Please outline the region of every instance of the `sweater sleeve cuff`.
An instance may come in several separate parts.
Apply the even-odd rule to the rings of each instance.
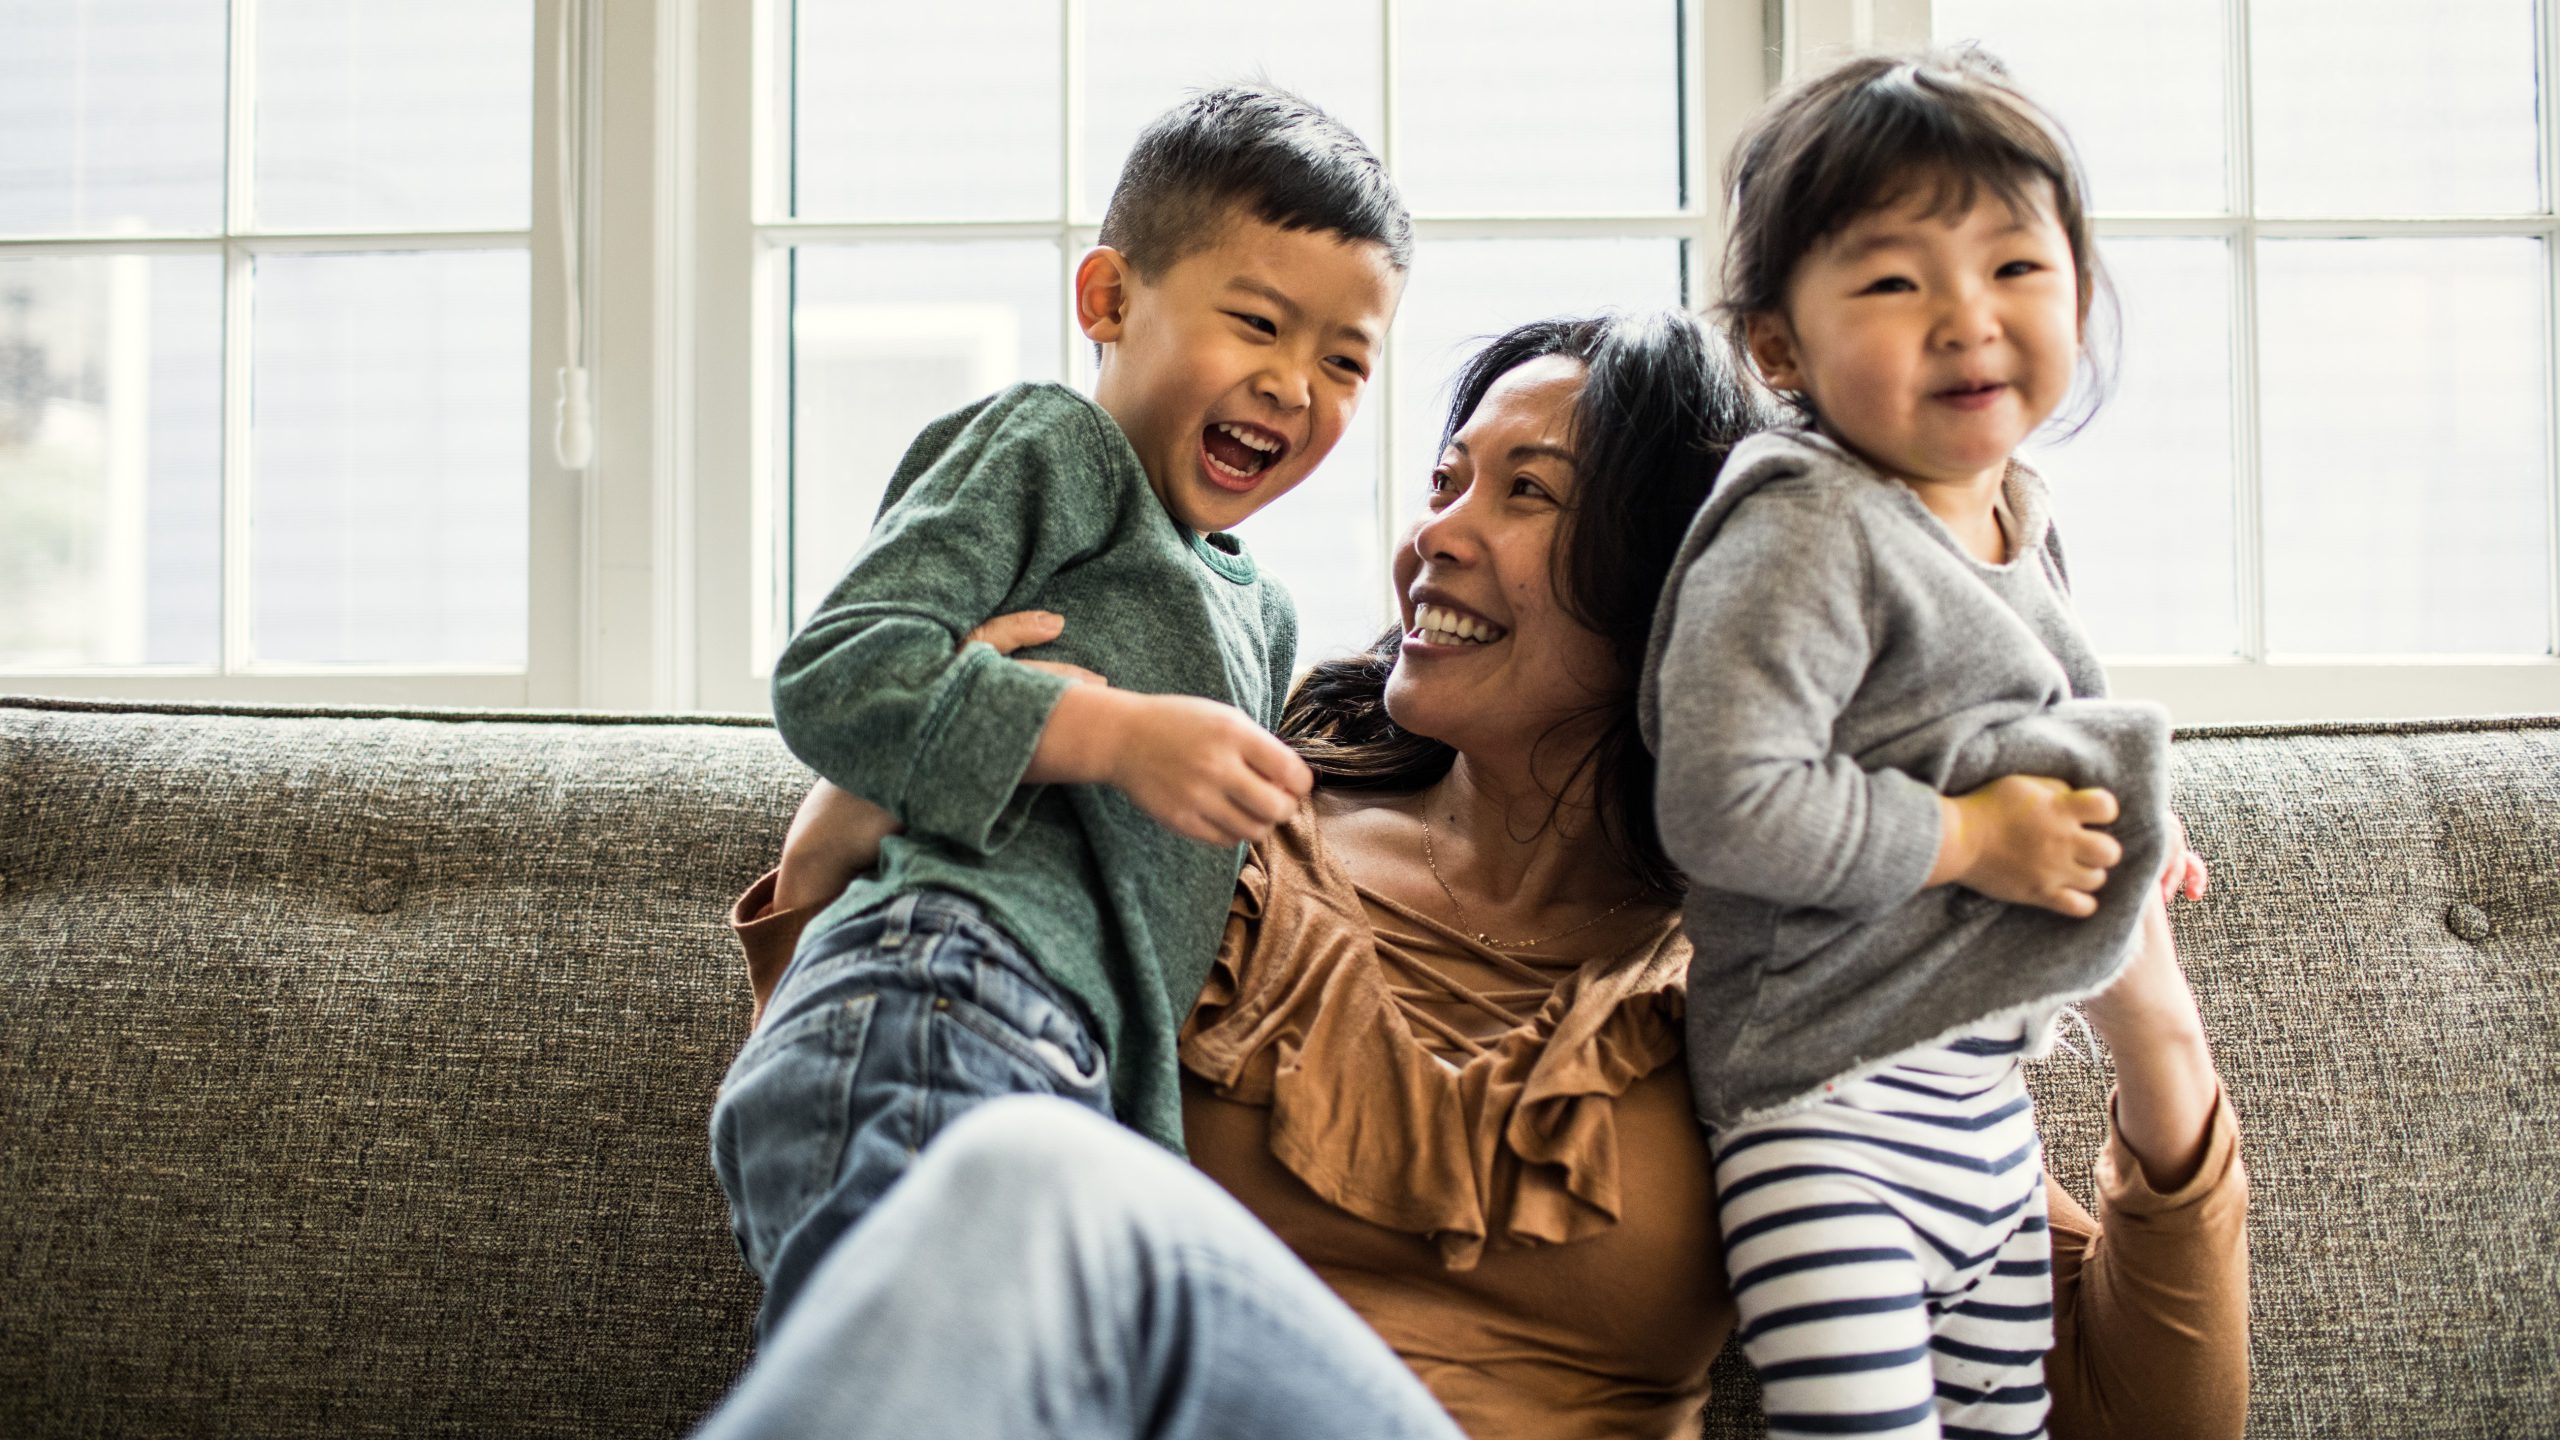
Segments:
[[[1071,680],[1009,661],[984,642],[972,642],[955,659],[960,671],[944,684],[934,712],[925,719],[924,736],[896,811],[908,828],[938,836],[981,855],[1000,847],[1020,826],[1036,790],[1019,785],[1057,701]]]
[[[1938,791],[1899,770],[1885,769],[1869,773],[1866,830],[1849,870],[1841,876],[1827,907],[1852,914],[1879,914],[1905,902],[1924,889],[1937,860],[1942,824]]]
[[[765,872],[737,899],[731,909],[728,922],[745,960],[753,1003],[749,1030],[756,1028],[794,953],[799,937],[816,913],[814,908],[775,909],[779,868]]]
[[[2193,1175],[2182,1184],[2164,1192],[2151,1186],[2138,1160],[2115,1127],[2116,1097],[2111,1091],[2108,1109],[2108,1139],[2093,1168],[2102,1215],[2141,1219],[2168,1218],[2183,1212],[2196,1214],[2221,1195],[2239,1196],[2245,1187],[2235,1118],[2225,1094],[2218,1093],[2208,1122],[2203,1155]]]

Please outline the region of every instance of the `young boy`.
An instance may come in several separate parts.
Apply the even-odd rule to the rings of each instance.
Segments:
[[[809,925],[763,1022],[732,1068],[713,1115],[714,1156],[743,1252],[767,1282],[760,1327],[768,1332],[814,1266],[942,1127],[982,1100],[1014,1092],[1054,1093],[1091,1105],[1180,1150],[1176,1031],[1213,958],[1245,842],[1287,815],[1311,784],[1303,764],[1270,734],[1295,662],[1292,604],[1226,531],[1299,484],[1349,424],[1398,301],[1410,253],[1410,220],[1377,159],[1344,126],[1292,95],[1244,86],[1206,92],[1160,117],[1137,140],[1074,288],[1077,323],[1101,355],[1093,399],[1056,385],[1019,385],[929,425],[901,463],[869,543],[775,667],[775,721],[786,744],[824,778],[896,820],[877,862]],[[1037,656],[1106,673],[1110,684],[1082,684],[960,639],[989,616],[1036,609],[1068,617],[1062,637]]]

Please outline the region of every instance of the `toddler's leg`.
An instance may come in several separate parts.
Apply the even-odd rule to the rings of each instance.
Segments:
[[[1871,1185],[1822,1164],[1792,1163],[1783,1140],[1718,1158],[1719,1211],[1742,1343],[1763,1384],[1763,1403],[1772,1440],[1793,1436],[1853,1434],[1907,1440],[1939,1436],[1924,1271],[1911,1228]]]
[[[863,1218],[942,1129],[985,1100],[1012,1094],[1049,1094],[1109,1114],[1103,1059],[1070,1002],[966,900],[929,893],[906,896],[830,931],[792,961],[761,1027],[733,1063],[712,1113],[713,1156],[742,1252],[767,1284],[758,1333],[768,1334],[839,1236]]]
[[[2009,1235],[1991,1269],[1960,1301],[1939,1314],[1933,1345],[1944,1434],[1951,1440],[1988,1440],[2044,1436],[2048,1402],[2042,1364],[2053,1343],[2053,1300],[2046,1193],[2041,1174],[2017,1228]]]

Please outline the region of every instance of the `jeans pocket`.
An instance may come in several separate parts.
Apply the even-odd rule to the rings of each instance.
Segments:
[[[985,1063],[1027,1072],[1020,1078],[1041,1090],[1087,1101],[1103,1089],[1105,1068],[1101,1050],[1072,1006],[1017,967],[1028,964],[1015,955],[997,955],[981,947],[968,966],[968,995],[951,1006],[951,1017],[999,1053],[981,1057]],[[952,1062],[966,1068],[977,1068],[968,1055],[953,1055]]]
[[[834,1186],[853,1132],[852,1095],[879,995],[864,993],[798,1016],[755,1037],[733,1063],[712,1112],[713,1165],[730,1205],[733,1231],[750,1268],[766,1275],[782,1240]]]

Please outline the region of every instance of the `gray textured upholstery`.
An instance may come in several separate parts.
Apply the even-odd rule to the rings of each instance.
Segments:
[[[747,1013],[722,908],[773,853],[804,776],[761,725],[631,717],[317,714],[0,700],[0,1176],[9,1282],[0,1296],[0,1435],[675,1435],[714,1401],[744,1360],[752,1298],[703,1155],[707,1104]],[[2241,1119],[2254,1186],[2256,1436],[2548,1434],[2560,1394],[2560,719],[2192,733],[2175,748],[2179,803],[2217,886],[2180,931]],[[2066,1057],[2035,1071],[2055,1169],[2085,1195],[2104,1071]],[[1709,1417],[1709,1434],[1752,1434],[1738,1379]]]

